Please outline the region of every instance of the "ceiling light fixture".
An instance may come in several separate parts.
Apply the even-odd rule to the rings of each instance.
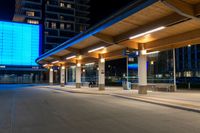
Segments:
[[[75,55],[71,56],[66,58],[67,60],[77,57]]]
[[[105,48],[105,46],[101,46],[101,47],[96,48],[88,51],[88,53],[94,52]]]
[[[161,51],[152,51],[154,52],[150,52],[146,53],[146,55],[155,54],[159,53]]]
[[[51,63],[53,64],[60,62],[58,60],[53,62]]]
[[[96,64],[93,62],[91,63],[84,64],[87,66]]]
[[[129,37],[130,40],[133,39],[146,35],[154,32],[159,31],[166,28],[165,26],[161,26],[161,27],[156,28],[142,33]]]

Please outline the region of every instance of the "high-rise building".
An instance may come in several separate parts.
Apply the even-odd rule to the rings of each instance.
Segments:
[[[13,20],[14,21],[29,23],[34,24],[42,24],[43,26],[43,52],[46,52],[55,47],[66,41],[72,37],[87,29],[89,26],[88,22],[89,18],[87,17],[89,14],[89,10],[88,12],[89,6],[89,0],[16,0],[16,5],[15,14]]]
[[[19,22],[23,22],[33,24],[38,24],[43,22],[41,22],[42,18],[42,0],[16,0],[15,11],[15,12],[14,16],[13,21]]]

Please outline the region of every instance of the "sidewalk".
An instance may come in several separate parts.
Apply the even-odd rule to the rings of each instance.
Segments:
[[[180,90],[176,92],[155,92],[149,91],[147,95],[139,95],[137,90],[123,90],[122,87],[107,87],[105,91],[99,91],[98,88],[93,88],[83,87],[79,89],[78,89],[73,86],[59,87],[61,86],[45,86],[46,88],[60,90],[72,93],[92,94],[99,95],[109,95],[117,97],[123,98],[140,101],[165,106],[191,111],[200,113],[200,91],[192,91]]]

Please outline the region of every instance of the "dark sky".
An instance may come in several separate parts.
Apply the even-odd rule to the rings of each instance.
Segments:
[[[0,0],[0,20],[5,20],[9,21],[12,20],[14,11],[15,0]]]
[[[99,22],[103,19],[108,17],[114,13],[118,10],[127,5],[132,1],[135,1],[133,0],[90,0],[90,13],[91,11],[90,16],[90,20],[91,18],[90,22],[92,26],[93,25]]]
[[[131,1],[135,1],[133,0],[91,0],[90,3],[90,12],[91,12],[89,16],[90,17],[90,21],[91,25],[93,25],[112,14],[121,8],[126,5]],[[0,20],[12,20],[13,15],[14,11],[15,0],[0,0]]]

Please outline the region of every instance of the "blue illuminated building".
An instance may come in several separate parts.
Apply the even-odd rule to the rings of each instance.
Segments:
[[[16,23],[6,22],[0,22],[0,65],[7,66],[37,66],[37,64],[35,61],[35,60],[39,55],[40,39],[39,34],[40,36],[40,29],[39,25],[33,25]]]
[[[18,77],[20,77],[19,80],[23,83],[32,83],[34,78],[37,77],[41,77],[37,74],[41,72],[41,71],[38,65],[35,61],[38,56],[39,58],[40,52],[40,44],[41,40],[40,35],[40,25],[35,25],[18,23],[8,22],[4,22],[0,21],[0,83],[13,83],[18,82]],[[39,78],[36,79],[39,80]]]

